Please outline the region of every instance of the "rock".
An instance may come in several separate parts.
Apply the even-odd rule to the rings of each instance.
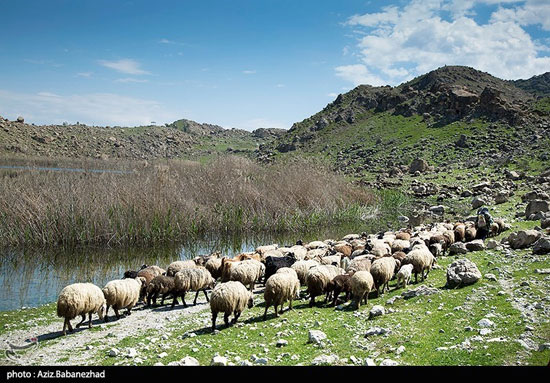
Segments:
[[[477,209],[484,205],[486,205],[486,201],[484,199],[477,197],[475,197],[472,201],[472,209]]]
[[[550,228],[550,218],[542,218],[541,221],[541,228],[543,229]]]
[[[318,345],[322,345],[327,339],[327,337],[325,333],[319,330],[309,330],[308,339],[308,343],[313,343]]]
[[[134,348],[129,348],[127,351],[126,357],[131,358],[135,358],[137,355],[137,350]]]
[[[227,358],[222,356],[217,355],[212,358],[210,365],[213,366],[227,366],[228,362]]]
[[[24,123],[24,118],[22,116],[18,116],[16,120],[18,123]]]
[[[540,192],[535,190],[529,192],[525,194],[521,197],[522,201],[525,202],[535,200],[546,200],[550,199],[549,195],[546,193]]]
[[[474,194],[469,190],[465,190],[459,195],[464,198],[469,197],[470,197]]]
[[[550,269],[535,269],[535,273],[540,274],[550,274]]]
[[[481,328],[485,328],[494,327],[495,325],[496,324],[492,321],[486,318],[483,318],[477,322],[477,325]]]
[[[544,343],[539,345],[538,350],[539,352],[543,351],[548,350],[550,349],[550,343]]]
[[[438,206],[433,206],[428,209],[434,214],[441,215],[443,215],[445,211],[445,206],[441,205],[436,205]]]
[[[375,317],[384,315],[385,314],[385,310],[383,306],[379,305],[376,305],[372,307],[369,313],[369,319],[371,319]]]
[[[317,356],[312,362],[312,365],[332,365],[337,364],[339,360],[338,356],[334,355],[319,355],[321,356]]]
[[[398,362],[395,361],[390,359],[384,359],[380,364],[380,366],[398,366]]]
[[[405,350],[405,347],[401,345],[401,346],[398,347],[396,351],[397,356],[398,355],[402,354]]]
[[[180,365],[183,366],[200,366],[200,364],[198,360],[190,356],[187,356],[180,360]]]
[[[479,333],[482,337],[483,336],[490,334],[492,332],[491,330],[487,328],[484,328],[479,331]]]
[[[276,347],[283,347],[288,345],[288,341],[283,339],[279,339],[276,344]]]
[[[263,358],[253,357],[253,361],[252,359],[253,364],[258,365],[266,365],[268,364],[268,360],[267,358]]]
[[[447,287],[453,288],[457,286],[463,286],[473,284],[483,277],[480,272],[475,263],[467,259],[463,258],[455,261],[448,266],[447,271]]]
[[[157,362],[152,366],[163,366],[165,365],[161,362]]]
[[[470,144],[467,139],[467,136],[463,134],[462,133],[460,137],[455,143],[455,145],[458,147],[462,148],[466,148],[470,147]]]
[[[528,218],[533,214],[540,213],[538,212],[542,212],[544,213],[549,211],[550,209],[550,202],[545,200],[531,200],[527,206],[525,212],[525,217]]]
[[[367,330],[365,334],[365,338],[376,335],[382,335],[391,333],[391,330],[385,328],[377,327],[372,327],[368,329]]]
[[[495,240],[488,240],[486,248],[489,249],[494,249],[498,247],[499,245],[499,243]]]
[[[509,242],[511,249],[517,249],[529,247],[537,241],[541,237],[541,233],[535,230],[521,230],[516,233],[512,233],[508,236],[507,241]]]
[[[120,351],[118,349],[114,348],[113,348],[109,351],[108,356],[111,357],[116,357],[120,355]]]
[[[429,169],[428,164],[424,159],[415,159],[411,164],[409,170],[410,173],[421,172],[425,172]]]
[[[85,348],[85,350],[91,350],[95,347],[92,345],[87,345]]]
[[[484,276],[485,278],[486,279],[490,281],[497,281],[497,279],[495,275],[490,273]]]
[[[160,353],[156,356],[159,358],[163,358],[169,355],[165,352],[161,352],[163,353]]]
[[[365,358],[363,365],[364,366],[376,366],[376,364],[373,359],[369,358]]]
[[[500,194],[499,192],[495,198],[495,203],[498,204],[506,203],[508,200],[508,195],[507,193],[503,193],[501,192]]]
[[[485,244],[484,246],[483,240],[479,239],[478,240],[474,240],[465,244],[466,247],[470,252],[481,251],[485,249]]]
[[[550,254],[550,239],[545,237],[542,237],[536,241],[533,245],[533,254],[541,255],[544,254]]]
[[[422,285],[414,289],[406,291],[401,294],[402,295],[404,299],[408,299],[420,296],[426,296],[439,293],[439,290],[436,288],[432,288],[426,286],[426,285]]]
[[[508,171],[508,169],[505,173],[507,178],[513,180],[518,180],[522,177],[515,171]]]
[[[449,248],[449,253],[450,255],[461,254],[465,254],[469,252],[466,246],[463,242],[454,242]]]
[[[241,366],[253,366],[252,362],[251,362],[247,360],[242,360],[238,362],[238,365]]]

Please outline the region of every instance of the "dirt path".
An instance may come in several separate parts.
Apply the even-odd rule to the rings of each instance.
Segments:
[[[0,359],[2,364],[17,365],[84,365],[93,363],[97,351],[95,347],[86,350],[88,345],[97,341],[105,341],[107,336],[109,343],[115,344],[124,338],[136,335],[150,329],[163,329],[166,324],[210,308],[203,297],[199,297],[196,306],[189,305],[186,309],[181,304],[170,311],[170,304],[153,308],[145,308],[141,306],[132,311],[131,316],[125,316],[117,321],[111,311],[109,317],[110,321],[106,323],[100,320],[94,315],[93,325],[96,329],[89,330],[86,325],[65,336],[62,335],[63,320],[61,318],[48,325],[38,326],[23,330],[16,330],[6,334],[0,335],[0,347],[5,350],[10,349],[9,344],[20,345],[29,344],[24,341],[31,337],[38,337],[38,347],[30,347],[25,351],[16,351],[15,356],[7,357],[4,353]],[[72,321],[74,328],[78,321]],[[66,352],[69,350],[75,350],[75,352]],[[62,363],[58,359],[63,359]]]

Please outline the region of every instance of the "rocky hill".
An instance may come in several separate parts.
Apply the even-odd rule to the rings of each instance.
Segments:
[[[271,138],[280,136],[284,131],[277,129],[258,129],[252,132],[238,129],[225,129],[216,125],[202,124],[189,120],[179,120],[164,126],[153,125],[134,127],[100,127],[81,124],[71,125],[44,125],[40,126],[25,123],[22,117],[13,122],[0,117],[0,154],[12,155],[81,158],[114,158],[137,159],[175,158],[198,159],[220,153],[227,153],[251,155],[258,146]]]
[[[520,80],[510,81],[513,85],[523,90],[536,96],[545,97],[550,97],[550,71],[541,75],[535,76],[529,79],[525,80]]]

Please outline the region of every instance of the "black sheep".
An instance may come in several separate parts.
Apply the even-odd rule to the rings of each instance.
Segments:
[[[285,267],[289,267],[297,261],[296,257],[293,253],[289,253],[283,257],[276,257],[270,256],[266,257],[265,262],[266,270],[265,268],[264,284],[270,276],[276,273],[278,269]]]

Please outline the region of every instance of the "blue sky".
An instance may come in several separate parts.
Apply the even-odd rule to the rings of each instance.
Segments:
[[[374,85],[395,85],[443,65],[469,65],[505,79],[527,78],[550,70],[550,0],[511,1],[483,0],[312,1],[308,0],[156,1],[51,0],[45,1],[1,0],[2,30],[0,37],[0,115],[13,119],[20,115],[37,124],[79,121],[86,124],[134,126],[152,122],[163,123],[183,118],[250,130],[261,127],[286,128],[320,110],[337,95],[363,83]]]

